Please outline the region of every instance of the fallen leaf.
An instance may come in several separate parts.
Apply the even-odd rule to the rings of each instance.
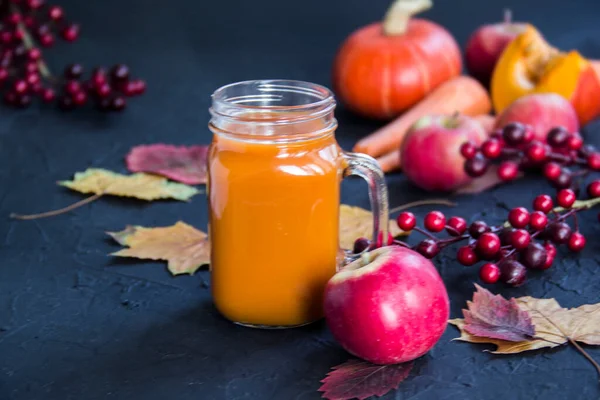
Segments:
[[[128,169],[132,172],[143,172],[152,173],[164,176],[172,180],[192,185],[206,183],[207,179],[207,167],[206,163],[208,152],[208,146],[178,146],[162,144],[154,144],[150,145],[140,145],[132,148],[126,157],[126,164]]]
[[[100,195],[105,194],[128,197],[133,197],[144,200],[171,199],[186,201],[196,194],[201,192],[193,187],[179,183],[170,182],[165,178],[153,175],[142,173],[138,173],[131,175],[124,175],[103,169],[90,168],[85,171],[76,173],[72,181],[60,181],[58,184],[83,193],[92,193]]]
[[[377,365],[364,361],[354,359],[332,368],[332,371],[328,373],[327,377],[321,381],[323,384],[319,389],[323,394],[323,398],[331,400],[340,400],[357,399],[362,400],[372,396],[381,396],[392,390],[396,389],[402,381],[406,379],[410,372],[413,366],[413,362],[390,365]]]
[[[174,226],[149,228],[138,226],[128,226],[121,232],[107,232],[118,244],[130,247],[111,254],[115,256],[168,261],[168,269],[173,275],[184,274],[194,274],[201,266],[210,262],[210,245],[206,234],[183,222],[179,221]]]
[[[532,339],[535,334],[535,330],[530,317],[528,313],[520,309],[514,298],[507,300],[500,295],[494,295],[490,292],[476,284],[476,291],[473,296],[473,301],[468,301],[467,304],[468,309],[462,311],[465,319],[464,329],[472,335],[505,340],[514,342]]]
[[[600,304],[586,305],[570,309],[562,308],[555,299],[539,299],[528,296],[514,299],[520,310],[528,314],[535,328],[535,336],[531,339],[516,342],[475,335],[466,331],[466,319],[455,319],[448,321],[460,330],[461,336],[455,340],[477,343],[487,343],[496,345],[497,349],[491,353],[498,354],[512,354],[530,350],[556,347],[568,342],[569,338],[573,340],[591,345],[600,345]]]
[[[501,180],[497,175],[497,171],[498,167],[496,165],[492,165],[485,174],[480,177],[474,179],[468,184],[456,190],[454,194],[462,195],[467,194],[477,194],[492,188],[498,185],[506,182]],[[525,175],[521,171],[515,179],[519,179]]]
[[[352,249],[356,239],[360,237],[365,237],[372,240],[373,230],[373,217],[372,212],[358,207],[342,204],[340,207],[340,229],[339,240],[340,246],[344,249]],[[402,231],[398,226],[395,220],[390,220],[389,225],[389,231],[394,237],[402,235],[408,235],[408,232]]]

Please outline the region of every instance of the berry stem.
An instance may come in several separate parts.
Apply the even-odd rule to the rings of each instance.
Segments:
[[[31,49],[35,47],[33,39],[23,22],[19,22],[17,26],[19,30],[23,36],[23,43],[26,49]],[[37,62],[40,74],[45,78],[50,81],[54,81],[55,80],[48,67],[46,63],[40,58]],[[11,11],[14,13],[20,13],[20,11],[15,4],[11,4]]]
[[[448,200],[442,199],[431,199],[427,200],[421,200],[408,203],[401,205],[390,210],[390,214],[396,213],[396,212],[415,207],[426,205],[445,205],[451,207],[455,207],[457,204]]]
[[[433,240],[438,241],[437,237],[436,237],[430,233],[418,227],[414,227],[413,230],[420,233],[429,238]]]

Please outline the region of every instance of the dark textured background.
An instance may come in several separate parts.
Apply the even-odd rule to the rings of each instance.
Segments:
[[[61,1],[69,17],[83,23],[82,37],[74,46],[62,45],[47,52],[51,66],[59,67],[70,61],[79,61],[88,66],[123,61],[148,82],[148,94],[134,100],[123,115],[101,115],[92,110],[68,114],[37,107],[21,111],[0,109],[0,399],[282,399],[318,399],[319,382],[331,367],[348,359],[348,355],[333,341],[324,323],[287,331],[259,331],[238,327],[222,319],[211,306],[208,272],[203,271],[194,276],[171,277],[163,264],[115,259],[106,255],[118,248],[103,232],[132,224],[151,226],[170,225],[180,219],[203,229],[207,224],[206,199],[200,194],[190,203],[141,201],[107,198],[65,215],[37,221],[10,221],[9,212],[33,213],[61,207],[83,198],[78,194],[56,186],[54,182],[92,166],[124,172],[123,157],[132,145],[160,142],[179,144],[208,143],[211,135],[207,129],[209,94],[220,85],[244,79],[285,78],[308,80],[330,86],[329,69],[336,47],[351,30],[381,17],[388,3],[352,0],[302,1],[257,0],[253,1],[136,0],[78,1]],[[598,377],[590,364],[571,347],[514,356],[495,356],[481,351],[487,347],[449,341],[459,334],[450,326],[435,349],[417,361],[413,373],[389,399],[599,399]],[[450,28],[462,45],[478,24],[499,18],[505,6],[513,7],[516,16],[534,22],[553,43],[566,48],[577,47],[586,55],[600,59],[599,0],[457,1],[439,0],[428,16]],[[595,211],[585,213],[582,229],[590,241],[580,257],[559,253],[560,262],[544,274],[531,274],[528,284],[515,290],[498,285],[492,289],[511,296],[555,297],[564,307],[600,301],[600,240]],[[451,213],[498,222],[505,218],[506,207],[529,205],[534,195],[550,189],[540,178],[510,184],[474,197],[458,197],[459,206]],[[449,289],[454,318],[471,296],[477,271],[460,266],[449,252],[435,261]],[[379,125],[351,116],[339,108],[339,141],[346,150],[359,138]],[[390,201],[393,206],[429,196],[411,187],[401,175],[389,176]],[[343,202],[368,207],[365,183],[353,179],[343,184]],[[599,145],[600,124],[593,124],[584,130],[586,138]],[[588,348],[590,353],[600,361],[600,349]]]

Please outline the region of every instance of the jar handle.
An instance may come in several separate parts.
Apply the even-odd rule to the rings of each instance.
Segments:
[[[372,240],[376,244],[380,234],[383,240],[387,240],[389,223],[389,216],[388,193],[383,171],[375,159],[365,154],[358,153],[344,152],[345,166],[343,173],[343,177],[354,175],[361,177],[367,182],[369,190],[369,194],[373,219],[373,229]],[[357,258],[361,254],[354,254],[346,249],[345,262],[350,262]]]

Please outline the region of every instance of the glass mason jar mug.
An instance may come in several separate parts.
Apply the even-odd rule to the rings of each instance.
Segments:
[[[374,159],[365,155],[343,152],[337,143],[334,134],[337,124],[333,114],[335,103],[332,93],[322,86],[305,82],[281,80],[259,80],[235,83],[220,88],[212,96],[211,119],[209,126],[214,135],[209,154],[208,167],[209,236],[211,243],[211,283],[213,298],[217,309],[228,319],[239,324],[256,327],[275,328],[300,326],[321,319],[324,286],[345,260],[338,243],[339,225],[340,184],[342,178],[349,175],[359,175],[368,182],[374,219],[373,239],[379,235],[387,239],[388,214],[387,191],[382,172]]]

